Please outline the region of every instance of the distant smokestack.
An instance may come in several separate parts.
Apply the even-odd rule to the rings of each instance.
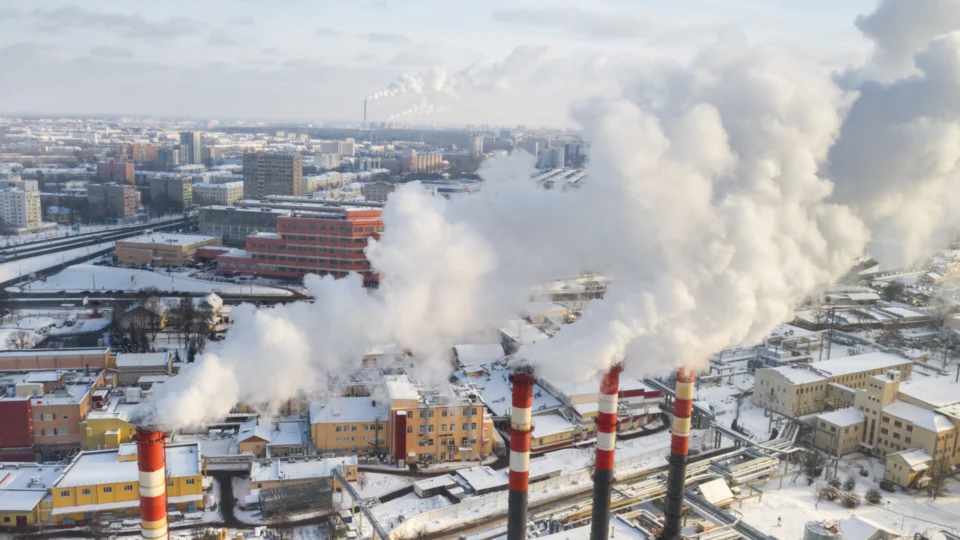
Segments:
[[[661,540],[676,540],[680,538],[685,482],[685,474],[689,448],[689,438],[693,405],[695,372],[690,368],[680,368],[677,373],[676,379],[671,448],[666,499],[665,498],[664,527]]]
[[[139,487],[141,522],[141,538],[153,540],[168,538],[165,460],[165,433],[138,428],[136,437],[137,443],[139,478]]]
[[[612,367],[602,378],[600,387],[599,408],[597,419],[597,431],[591,530],[591,540],[605,540],[609,535],[610,509],[615,453],[616,433],[618,422],[617,414],[619,387],[619,378],[622,367],[618,365]]]
[[[366,129],[367,125],[367,99],[364,99],[363,114],[363,128]]]
[[[511,376],[512,394],[509,476],[508,523],[507,536],[508,540],[524,540],[526,536],[527,508],[527,495],[529,476],[529,459],[532,424],[532,391],[534,380],[530,373],[517,371]]]

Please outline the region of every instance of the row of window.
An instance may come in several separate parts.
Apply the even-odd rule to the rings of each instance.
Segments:
[[[362,227],[364,226],[355,227],[341,224],[328,226],[304,223],[281,222],[278,228],[289,230],[311,230],[345,232],[352,232],[356,233],[365,232],[383,232],[383,225]]]
[[[325,259],[321,259],[291,256],[278,255],[253,254],[254,259],[275,261],[273,260],[297,262],[309,262],[315,264],[329,264],[350,264],[353,260]],[[325,251],[333,254],[338,253],[344,255],[363,255],[365,251],[361,250],[333,250]]]
[[[33,421],[50,421],[57,420],[57,417],[55,413],[45,413],[39,414],[35,413],[33,416]],[[60,420],[67,420],[70,416],[66,414],[60,416]]]
[[[381,431],[385,428],[383,425],[375,424],[365,425],[367,424],[362,424],[361,427],[362,431]],[[337,425],[335,429],[336,432],[346,432],[350,431],[354,432],[358,431],[358,425],[345,425],[343,426]]]
[[[419,412],[419,418],[433,418],[435,415],[436,409],[421,409]],[[456,417],[457,409],[441,409],[440,414],[441,417]],[[467,408],[463,408],[461,412],[463,416],[470,416],[478,414],[478,409],[475,407],[471,407]],[[407,418],[414,418],[414,412],[411,410],[407,410]]]
[[[102,493],[113,493],[113,486],[102,486],[100,489]],[[125,484],[123,487],[123,491],[133,491],[136,485],[137,484]],[[87,496],[91,495],[91,488],[81,488],[81,495]],[[71,493],[69,490],[62,490],[60,493],[61,497],[69,497]],[[195,485],[195,478],[189,478],[185,480],[186,485]],[[174,486],[174,481],[170,480],[167,484],[169,488]]]
[[[69,435],[69,429],[64,427],[65,428],[38,428],[34,429],[34,436],[39,436]]]
[[[382,438],[375,436],[361,436],[361,440],[364,441],[378,442],[378,441],[382,442],[383,440]],[[355,442],[358,438],[354,436],[352,437],[337,437],[335,442]]]
[[[477,423],[462,423],[462,430],[473,430],[477,429]],[[435,430],[435,426],[431,424],[432,425],[427,426],[426,433],[433,433]],[[440,424],[440,432],[447,432],[447,424]],[[449,431],[454,432],[457,425],[451,423],[449,426]],[[425,433],[425,426],[419,426],[419,433],[421,435]],[[407,426],[407,433],[413,433],[413,426]]]

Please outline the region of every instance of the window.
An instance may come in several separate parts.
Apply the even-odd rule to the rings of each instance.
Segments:
[[[339,426],[336,426],[336,430],[335,431],[337,432],[341,432],[341,426],[337,425]]]
[[[882,422],[885,423],[889,423],[889,417],[885,416],[882,417]]]
[[[69,497],[70,495],[70,491],[68,490],[63,490],[60,492],[60,496],[63,497]]]
[[[189,479],[186,479],[186,485],[194,485],[195,483],[195,479],[191,478],[187,478]]]
[[[432,424],[428,426],[428,432],[432,433],[433,431],[434,433],[434,424],[433,426]]]
[[[354,432],[357,431],[357,427],[355,424],[353,427],[352,425],[350,431]]]
[[[106,486],[102,488],[104,493],[112,493],[112,487],[110,486]]]
[[[894,434],[893,432],[893,438],[898,440],[902,437],[901,436],[900,434],[895,432]]]
[[[412,426],[408,426],[407,428],[407,432],[408,434],[412,434],[413,432],[413,428]]]
[[[906,431],[911,432],[913,431],[913,426],[911,425],[907,425],[906,430]]]
[[[910,444],[911,442],[911,437],[905,437],[905,443]]]
[[[133,491],[133,484],[128,484],[124,486],[124,491]]]
[[[10,517],[9,516],[5,516],[3,519],[3,522],[6,523],[10,523],[11,521]]]
[[[477,428],[477,424],[475,423],[471,423],[471,425],[470,429],[475,430]]]
[[[81,494],[84,495],[90,495],[90,489],[85,488],[81,490]]]
[[[902,427],[902,422],[898,421],[895,421],[894,424],[894,426],[898,428]]]
[[[441,424],[441,432],[446,432],[446,428],[447,428],[446,424]]]
[[[462,424],[462,429],[464,430],[468,430],[469,428],[467,423],[463,423],[465,424]]]
[[[442,412],[441,410],[441,417],[446,417],[448,416],[448,412],[447,410],[443,410]]]

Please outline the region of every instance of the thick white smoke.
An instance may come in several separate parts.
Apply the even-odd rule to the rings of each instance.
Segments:
[[[426,98],[422,98],[419,102],[398,113],[391,114],[388,118],[388,122],[392,122],[400,120],[405,120],[409,118],[428,116],[437,114],[441,114],[450,110],[450,106],[430,104]]]
[[[356,277],[335,281],[310,277],[306,281],[316,303],[235,312],[237,322],[220,353],[211,354],[163,387],[153,406],[152,421],[168,429],[222,418],[238,401],[276,408],[293,394],[323,392],[328,374],[358,364],[362,353],[375,345],[394,341],[419,357],[420,377],[443,377],[450,371],[447,358],[450,345],[499,325],[522,310],[533,284],[590,269],[614,279],[603,301],[594,301],[580,320],[518,355],[552,376],[585,379],[621,360],[634,376],[665,372],[681,364],[702,365],[709,354],[729,345],[755,342],[792,314],[793,307],[819,285],[836,280],[861,255],[871,236],[853,208],[877,227],[884,211],[899,215],[897,201],[914,200],[916,188],[925,194],[915,202],[922,207],[954,183],[958,144],[955,89],[960,71],[955,36],[939,37],[916,58],[923,76],[886,83],[866,83],[851,95],[813,67],[777,50],[725,44],[705,52],[689,65],[616,71],[624,86],[620,97],[599,98],[576,105],[573,112],[591,143],[588,181],[577,191],[543,191],[529,180],[533,159],[525,154],[489,162],[482,191],[449,200],[429,196],[414,183],[392,195],[384,212],[386,235],[367,249],[371,262],[385,275],[380,290],[367,294]],[[937,224],[902,219],[883,231],[899,242]],[[446,77],[441,84],[409,84],[409,88],[457,88]],[[859,142],[859,137],[873,137],[879,146]],[[836,199],[834,186],[825,174],[838,178]]]

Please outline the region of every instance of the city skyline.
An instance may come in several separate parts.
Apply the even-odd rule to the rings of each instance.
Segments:
[[[638,8],[620,0],[593,3],[589,8],[540,2],[512,3],[497,0],[483,6],[447,5],[433,1],[356,3],[352,5],[289,3],[281,10],[267,10],[253,2],[222,1],[187,7],[182,3],[130,6],[108,0],[90,3],[49,2],[39,6],[15,0],[0,8],[0,67],[10,76],[0,83],[6,114],[52,114],[211,117],[360,123],[363,99],[403,76],[434,72],[466,75],[455,95],[445,91],[430,96],[409,94],[369,103],[370,122],[404,119],[441,125],[474,123],[572,126],[568,111],[573,102],[594,94],[613,91],[618,65],[642,65],[656,59],[684,60],[717,40],[738,40],[789,47],[829,72],[865,59],[870,45],[853,24],[856,17],[873,9],[875,1],[789,3],[746,0],[725,3],[722,10],[703,0],[689,0]]]

